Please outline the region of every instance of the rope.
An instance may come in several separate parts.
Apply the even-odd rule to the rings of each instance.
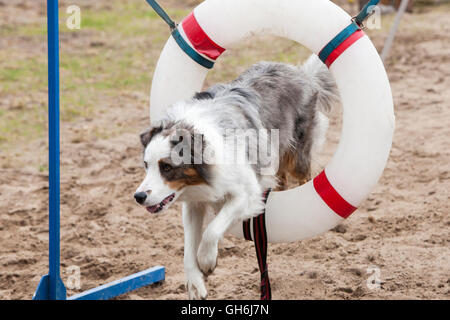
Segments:
[[[354,22],[360,27],[363,27],[363,21],[365,20],[374,12],[373,7],[379,3],[379,0],[370,0],[362,9],[358,15],[353,18]]]
[[[199,64],[208,69],[210,69],[214,66],[214,62],[207,59],[201,55],[193,48],[189,45],[181,35],[178,30],[177,25],[169,16],[159,4],[154,0],[146,0],[147,2],[162,19],[169,25],[171,32],[172,36],[180,48],[192,59]]]
[[[147,2],[154,10],[169,26],[172,31],[175,29],[176,29],[177,25],[168,15],[164,10],[156,1],[152,0],[146,0]]]

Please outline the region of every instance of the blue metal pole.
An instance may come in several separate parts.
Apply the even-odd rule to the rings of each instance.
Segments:
[[[52,300],[61,299],[66,299],[66,290],[60,276],[60,148],[59,119],[60,115],[59,110],[59,30],[58,9],[58,0],[47,0],[48,58],[48,93],[49,105],[48,109],[49,167],[49,274],[43,277],[35,294],[34,299],[48,299]]]
[[[48,92],[49,104],[48,114],[49,128],[49,246],[49,273],[42,277],[33,296],[33,300],[67,300],[66,289],[60,277],[60,146],[59,109],[60,105],[59,96],[60,92],[59,83],[59,36],[58,13],[58,0],[47,0],[48,46],[48,82],[49,88]],[[68,299],[73,300],[100,299],[108,299],[141,287],[157,282],[164,281],[165,277],[165,268],[161,266],[157,266],[87,291],[73,296]]]
[[[59,110],[59,37],[58,0],[47,0],[48,14],[48,61],[49,101],[49,244],[50,248],[49,253],[49,278],[50,284],[49,289],[50,299],[57,299],[56,284],[60,276],[60,167]]]

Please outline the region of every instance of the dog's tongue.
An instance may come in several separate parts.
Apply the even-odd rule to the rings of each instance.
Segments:
[[[163,201],[156,205],[146,207],[147,210],[151,213],[156,213],[162,210],[165,205],[171,201],[172,201],[175,196],[175,194],[172,194],[170,195],[164,199],[163,200]]]
[[[173,196],[171,195],[167,197],[162,201],[162,204],[165,205],[172,200]]]
[[[154,205],[152,206],[146,207],[147,211],[151,212],[149,213],[154,213],[158,212],[160,208],[160,204],[156,204],[158,205]]]

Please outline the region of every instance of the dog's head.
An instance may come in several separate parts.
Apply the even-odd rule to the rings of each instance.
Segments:
[[[143,162],[146,174],[144,179],[134,195],[135,200],[141,205],[145,207],[150,213],[158,213],[167,208],[190,187],[197,186],[208,183],[208,166],[202,163],[201,158],[203,146],[203,136],[194,134],[192,127],[187,126],[183,127],[172,123],[168,125],[159,124],[155,125],[140,135],[140,139],[144,148],[143,157]],[[200,155],[200,162],[198,159]]]

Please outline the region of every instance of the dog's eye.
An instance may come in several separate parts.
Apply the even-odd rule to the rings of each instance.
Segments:
[[[144,165],[145,169],[148,169],[148,164],[145,160],[144,162]]]
[[[160,167],[161,171],[166,172],[168,172],[172,170],[173,168],[170,164],[162,162],[161,164],[160,162]]]

